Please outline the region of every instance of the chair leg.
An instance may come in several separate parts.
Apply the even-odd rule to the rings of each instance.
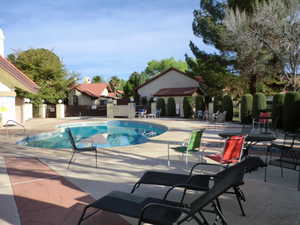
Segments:
[[[85,218],[84,217],[86,212],[89,207],[90,206],[86,206],[84,209],[82,214],[79,220],[77,225],[80,225],[81,223]]]
[[[141,183],[136,183],[133,187],[130,193],[134,193],[135,190],[138,189]]]
[[[220,217],[221,220],[223,225],[228,225],[228,224],[225,219],[225,218],[220,210],[214,202],[213,205],[213,206],[217,215],[217,218],[216,216],[214,223],[212,224],[216,224],[216,223]]]
[[[69,170],[69,167],[74,156],[76,152],[74,150],[71,157],[71,158],[68,163],[67,169],[68,168]]]
[[[168,151],[168,161],[167,164],[169,168],[170,166],[170,155],[169,144],[167,145]]]
[[[96,165],[96,169],[97,167],[97,148],[95,151],[95,155]]]
[[[243,208],[243,204],[242,206],[241,200],[244,200],[245,202],[245,198],[242,192],[238,187],[234,187],[234,190],[236,197],[237,200],[242,213],[242,216],[246,216],[245,212]]]

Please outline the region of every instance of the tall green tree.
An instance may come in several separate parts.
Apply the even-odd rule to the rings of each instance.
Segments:
[[[109,84],[113,92],[114,91],[121,90],[123,89],[122,84],[122,82],[120,78],[116,76],[112,76],[110,79]]]
[[[225,87],[226,83],[226,79],[230,76],[230,72],[228,72],[227,68],[228,62],[221,56],[214,54],[208,54],[198,48],[197,48],[192,42],[190,46],[195,58],[189,57],[187,54],[185,57],[189,68],[187,74],[193,77],[201,75],[204,81],[202,87],[205,91],[205,93],[211,96],[221,95],[222,91]]]
[[[172,67],[173,67],[183,72],[185,72],[187,69],[187,65],[185,61],[177,60],[172,57],[170,58],[168,58],[160,60],[152,60],[147,63],[147,66],[144,72],[145,74],[148,78],[153,76],[159,73]]]
[[[50,103],[56,103],[60,99],[65,99],[68,87],[74,82],[74,73],[68,73],[59,57],[53,52],[47,49],[40,48],[38,49],[30,49],[25,51],[17,52],[8,56],[8,58],[16,67],[22,71],[41,87],[39,92],[37,95],[33,95],[20,90],[17,91],[19,96],[27,97],[32,99],[34,103],[40,103],[42,99]]]
[[[251,43],[248,48],[254,52],[257,46],[266,51],[266,54],[273,55],[277,60],[280,65],[280,74],[282,80],[286,81],[286,89],[293,90],[299,89],[297,76],[300,62],[300,29],[299,6],[299,0],[275,0],[271,1],[264,1],[260,3],[256,3],[251,15],[237,9],[236,10],[228,9],[226,13],[225,22],[227,30],[228,40],[234,40],[235,46],[240,46]]]
[[[204,43],[215,47],[219,52],[218,57],[220,58],[215,62],[227,61],[227,68],[233,69],[234,74],[242,74],[243,76],[242,81],[250,83],[249,88],[251,92],[256,92],[256,86],[258,82],[265,81],[261,79],[270,68],[262,66],[266,63],[274,62],[275,59],[261,51],[252,51],[251,54],[246,54],[237,48],[232,44],[227,44],[230,42],[224,42],[223,34],[226,34],[226,27],[224,23],[224,19],[226,14],[226,9],[237,9],[250,14],[253,12],[256,0],[201,0],[199,9],[194,10],[193,31],[196,36],[202,39]],[[190,45],[192,51],[199,65],[196,71],[204,73],[203,66],[199,66],[206,62],[202,60],[204,54],[210,55],[202,51],[201,54],[193,42],[191,42]],[[219,70],[213,71],[216,68],[212,67],[210,69],[212,72],[209,80],[216,81],[220,80],[219,75]],[[217,90],[220,85],[220,82],[208,82],[208,87],[213,83],[218,84],[212,88]],[[245,48],[249,45],[238,45],[241,49]],[[234,81],[240,83],[242,82],[235,78]],[[195,71],[196,66],[194,66],[190,68]],[[240,52],[244,53],[240,59]],[[278,68],[271,67],[273,71]],[[233,42],[236,40],[232,38],[231,41]],[[223,86],[227,84],[222,83]]]
[[[130,76],[128,80],[124,86],[123,90],[124,92],[124,96],[129,97],[134,97],[135,101],[138,102],[139,102],[139,96],[136,90],[136,88],[140,86],[143,82],[143,80],[141,74],[137,72],[133,72]]]
[[[101,77],[103,76],[97,75],[95,76],[93,76],[92,81],[92,83],[99,83],[104,82],[103,78]]]

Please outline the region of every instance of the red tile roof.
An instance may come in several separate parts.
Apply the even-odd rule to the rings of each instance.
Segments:
[[[109,98],[110,97],[114,97],[112,98],[116,97],[116,94],[112,92],[108,93]]]
[[[87,95],[98,98],[102,95],[102,92],[109,86],[105,83],[88,83],[86,84],[80,84],[75,86],[74,89],[78,90],[79,91],[86,94]]]
[[[137,88],[135,89],[137,90],[151,82],[164,75],[170,71],[173,70],[185,76],[197,81],[197,82],[202,83],[203,81],[202,77],[200,76],[198,76],[194,78],[189,76],[185,73],[173,67],[172,67],[168,69],[163,71],[157,75],[156,75],[150,79],[148,80]]]
[[[188,87],[184,88],[167,88],[161,89],[153,95],[158,97],[169,96],[191,96],[198,91],[198,88],[196,87]]]
[[[40,87],[34,82],[29,78],[22,72],[10,62],[7,59],[3,58],[0,54],[0,68],[7,72],[8,73],[15,79],[20,83],[25,86],[28,90],[29,91],[33,93],[37,93]]]

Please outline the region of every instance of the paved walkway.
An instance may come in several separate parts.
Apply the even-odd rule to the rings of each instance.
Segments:
[[[153,138],[146,144],[100,150],[100,168],[94,168],[94,158],[88,154],[77,157],[75,163],[71,165],[70,170],[66,169],[67,162],[72,154],[67,150],[56,150],[33,148],[13,144],[24,136],[23,131],[19,129],[9,131],[8,137],[5,130],[0,130],[0,225],[72,224],[76,224],[78,213],[83,205],[108,193],[112,190],[116,190],[129,192],[133,185],[145,170],[156,170],[183,173],[187,173],[180,154],[172,153],[171,167],[167,167],[167,143],[177,143],[189,136],[191,129],[207,127],[204,137],[210,146],[205,153],[217,152],[221,150],[220,145],[221,140],[216,134],[225,129],[230,131],[239,130],[238,126],[230,124],[218,127],[197,121],[158,119],[148,119],[147,122],[153,122],[169,126],[169,131],[159,136]],[[300,225],[300,194],[296,191],[297,175],[294,171],[285,171],[285,177],[281,178],[279,168],[270,168],[270,175],[266,184],[263,180],[263,170],[247,175],[246,184],[242,187],[246,194],[247,200],[245,206],[247,217],[241,217],[235,198],[225,196],[222,200],[225,215],[230,224],[254,225],[253,224]],[[33,120],[26,123],[26,136],[54,130],[56,124],[75,122],[80,121],[46,119],[47,120]],[[106,213],[98,213],[97,224],[135,224],[136,220]],[[161,197],[166,189],[162,187],[145,186],[136,191],[138,195],[147,196]],[[174,192],[171,198],[177,199],[179,192]],[[197,161],[199,157],[191,157],[192,163]],[[87,221],[86,225],[95,224],[92,220]],[[191,201],[194,195],[190,195],[188,200]],[[97,118],[93,121],[102,120]],[[194,224],[191,220],[190,224]]]

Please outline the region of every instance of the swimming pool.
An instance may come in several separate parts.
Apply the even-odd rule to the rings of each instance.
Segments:
[[[18,144],[33,147],[57,149],[64,148],[72,148],[64,128],[70,127],[70,128],[74,137],[75,136],[78,147],[90,146],[92,144],[100,148],[119,146],[125,146],[139,144],[147,142],[149,138],[159,135],[167,131],[167,127],[160,125],[151,123],[131,121],[121,120],[115,120],[104,123],[87,123],[67,124],[59,126],[59,131],[56,132],[46,133],[34,136],[28,137],[18,142]]]

